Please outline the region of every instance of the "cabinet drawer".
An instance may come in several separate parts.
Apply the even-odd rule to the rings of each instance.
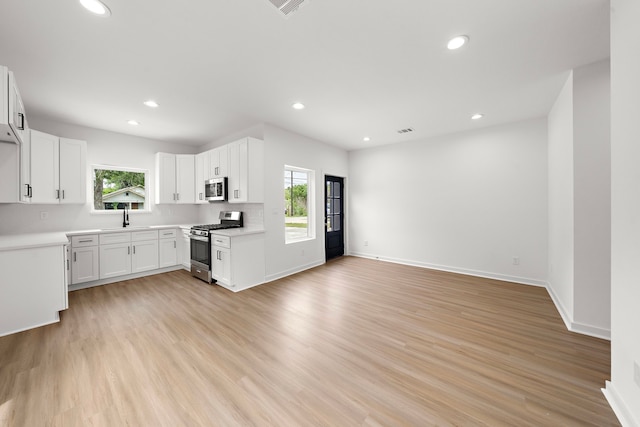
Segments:
[[[171,229],[169,230],[159,230],[160,237],[161,239],[170,238],[176,238],[177,234],[177,232],[175,229]]]
[[[139,231],[133,232],[131,234],[131,238],[132,242],[158,239],[158,230],[147,230],[143,231]]]
[[[93,246],[97,246],[99,242],[98,235],[84,235],[80,236],[72,236],[71,241],[72,247],[77,248],[82,247]]]
[[[120,232],[122,233],[101,234],[99,239],[101,245],[108,244],[123,243],[127,243],[131,241],[131,232]]]
[[[226,248],[230,248],[230,238],[229,236],[225,236],[217,235],[214,234],[212,237],[212,242],[213,246],[217,246]]]

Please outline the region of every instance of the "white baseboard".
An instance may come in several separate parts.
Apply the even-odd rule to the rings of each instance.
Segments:
[[[556,294],[551,286],[547,282],[546,289],[563,320],[568,330],[572,332],[607,340],[611,341],[611,330],[586,324],[574,321],[572,314],[569,313]]]
[[[304,271],[321,265],[326,262],[323,260],[317,260],[310,263],[290,269],[276,273],[265,276],[265,283],[273,281]]]
[[[540,287],[546,287],[546,282],[540,280],[515,276],[506,275],[497,273],[493,273],[476,270],[455,267],[439,265],[434,264],[388,257],[381,257],[369,254],[353,252],[349,255],[365,258],[378,260],[400,264],[436,270],[492,279],[511,282]]]
[[[611,381],[606,381],[606,388],[601,389],[612,409],[623,427],[640,427],[640,422],[634,416],[620,397]]]

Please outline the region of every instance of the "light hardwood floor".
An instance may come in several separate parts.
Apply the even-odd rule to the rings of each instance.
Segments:
[[[180,271],[71,292],[69,311],[63,312],[61,323],[0,338],[0,426],[199,426],[405,426],[451,425],[462,426],[598,426],[619,425],[600,390],[610,375],[610,347],[608,342],[567,332],[545,289],[349,257],[344,257],[306,272],[236,294],[191,278],[187,272]]]

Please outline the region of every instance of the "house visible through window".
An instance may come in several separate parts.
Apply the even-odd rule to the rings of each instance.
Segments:
[[[147,201],[148,195],[145,185],[146,181],[146,171],[133,169],[111,167],[93,166],[93,206],[95,211],[106,211],[121,210],[126,208],[132,210],[148,210],[148,205]]]
[[[311,193],[313,188],[313,171],[285,165],[284,176],[285,228],[285,242],[289,243],[314,237],[313,214],[313,210],[310,205],[312,204],[313,198]]]

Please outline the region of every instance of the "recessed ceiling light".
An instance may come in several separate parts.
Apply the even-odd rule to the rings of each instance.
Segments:
[[[134,126],[138,126],[140,123],[138,121],[134,120],[129,120],[126,122],[130,125]]]
[[[301,110],[305,108],[305,105],[299,102],[297,102],[293,104],[292,107],[293,108],[297,110]]]
[[[364,136],[363,141],[368,142],[372,139],[369,137],[365,137]]]
[[[152,108],[156,108],[160,105],[158,103],[152,100],[148,100],[144,102],[144,106],[145,105]]]
[[[447,47],[448,49],[453,50],[461,48],[464,45],[469,41],[469,37],[465,35],[460,35],[462,36],[457,36],[448,41]]]
[[[79,0],[82,6],[91,12],[95,14],[103,17],[107,17],[111,15],[110,9],[103,3],[99,0]]]
[[[473,120],[478,120],[484,117],[484,115],[479,113],[477,113],[471,116],[472,121]]]

